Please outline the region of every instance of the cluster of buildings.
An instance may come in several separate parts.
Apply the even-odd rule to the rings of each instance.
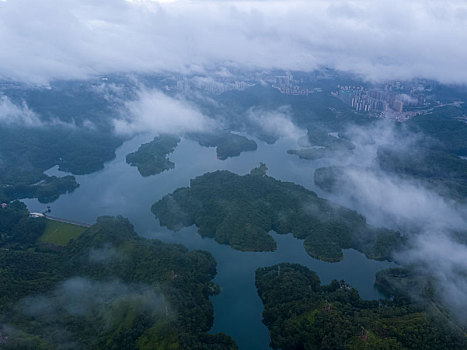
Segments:
[[[215,95],[218,95],[228,91],[237,90],[244,90],[255,85],[255,83],[250,81],[237,80],[219,79],[211,79],[213,78],[195,76],[190,78],[182,77],[177,79],[174,88],[178,91],[185,91],[193,89],[196,89],[208,92]],[[170,90],[171,88],[167,86],[166,89]]]
[[[317,92],[321,92],[321,89],[317,88],[311,90],[307,88],[302,86],[304,81],[300,80],[294,80],[292,73],[286,73],[285,75],[275,76],[270,78],[268,82],[272,82],[271,86],[276,89],[283,94],[292,95],[304,95],[306,96],[312,93]]]
[[[339,98],[344,102],[349,105],[357,111],[366,112],[374,112],[378,113],[387,112],[402,113],[404,110],[404,106],[423,106],[425,103],[425,97],[421,94],[417,96],[409,95],[401,92],[400,89],[393,89],[391,85],[386,85],[384,90],[379,90],[375,89],[369,90],[362,86],[338,85],[338,88],[336,92],[332,92],[333,95]]]
[[[192,89],[196,89],[206,91],[212,94],[218,95],[231,90],[244,90],[260,83],[266,83],[283,94],[292,95],[306,95],[323,91],[319,88],[315,88],[311,89],[304,87],[304,83],[303,79],[294,79],[293,75],[287,72],[281,75],[267,74],[253,74],[241,76],[236,76],[236,80],[231,77],[221,78],[213,78],[204,76],[180,77],[175,78],[175,86],[166,86],[166,90],[176,89],[178,91],[184,91]]]
[[[237,90],[244,90],[256,85],[265,83],[278,90],[280,93],[290,95],[302,95],[306,96],[313,93],[322,92],[322,88],[309,88],[305,86],[306,84],[303,79],[296,79],[290,72],[280,73],[276,72],[272,73],[258,72],[253,73],[244,73],[239,75],[223,77],[217,76],[175,76],[171,77],[175,83],[164,86],[166,90],[188,91],[194,89],[205,91],[215,95],[218,95],[228,91]]]

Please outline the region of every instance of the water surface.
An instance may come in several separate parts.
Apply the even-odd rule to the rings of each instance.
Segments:
[[[269,167],[268,174],[278,179],[295,182],[320,193],[314,186],[313,175],[315,169],[330,164],[325,160],[309,161],[287,154],[285,150],[297,148],[296,142],[281,140],[271,145],[258,141],[258,151],[242,153],[239,157],[217,160],[215,149],[202,147],[190,140],[183,139],[170,157],[175,164],[175,168],[157,175],[144,178],[139,174],[136,167],[130,167],[125,161],[126,154],[135,151],[140,144],[152,140],[154,135],[137,136],[122,145],[117,151],[116,158],[105,165],[104,169],[93,174],[76,176],[80,186],[73,193],[64,195],[51,204],[52,215],[82,222],[93,223],[99,215],[122,215],[129,218],[138,233],[144,237],[161,239],[166,242],[183,244],[192,249],[201,249],[209,251],[217,261],[217,274],[215,280],[221,287],[221,294],[212,298],[215,315],[212,333],[224,332],[233,337],[241,349],[269,349],[269,332],[261,321],[263,306],[257,294],[254,282],[254,273],[257,268],[284,262],[300,263],[315,271],[323,283],[328,283],[333,279],[344,279],[359,292],[363,298],[372,299],[382,297],[373,286],[376,271],[395,265],[388,262],[380,262],[367,259],[364,255],[354,250],[345,250],[343,261],[336,263],[328,263],[311,258],[303,249],[303,241],[295,239],[292,235],[281,235],[271,232],[279,248],[274,252],[241,252],[198,235],[195,227],[188,227],[174,233],[161,226],[150,211],[152,204],[167,194],[182,186],[189,186],[190,179],[210,171],[225,169],[244,175],[263,161]],[[46,208],[36,200],[24,200],[31,211],[41,211]],[[49,175],[65,175],[55,167],[47,171]]]

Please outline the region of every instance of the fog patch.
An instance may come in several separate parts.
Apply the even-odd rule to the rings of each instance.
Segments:
[[[377,153],[379,148],[387,147],[397,152],[415,152],[417,144],[427,139],[422,135],[407,131],[404,127],[400,125],[396,126],[396,122],[388,120],[380,120],[370,126],[366,127],[351,126],[344,132],[345,136],[354,144],[355,148],[352,156],[347,159],[347,164],[378,169],[377,160]]]
[[[126,101],[122,112],[123,116],[119,119],[113,121],[115,132],[122,135],[130,135],[145,132],[149,132],[155,134],[163,134],[182,135],[189,132],[205,132],[215,128],[216,122],[199,111],[196,106],[179,96],[171,97],[156,89],[147,89],[143,88],[138,91],[136,100]]]
[[[333,186],[332,198],[340,203],[355,209],[367,217],[369,222],[378,226],[384,226],[401,231],[408,239],[407,249],[396,254],[397,260],[404,264],[410,264],[413,268],[423,271],[435,281],[435,287],[441,299],[461,320],[466,321],[467,305],[467,246],[463,243],[467,241],[466,233],[467,225],[467,208],[463,205],[442,196],[435,192],[424,183],[408,177],[403,177],[381,170],[377,161],[377,152],[379,147],[387,147],[398,152],[413,152],[418,144],[425,141],[421,135],[410,133],[402,128],[397,129],[393,123],[382,122],[368,127],[354,127],[348,130],[346,134],[355,145],[354,154],[340,165],[345,165],[338,173],[337,181]]]
[[[19,105],[12,102],[9,98],[5,96],[0,96],[0,124],[11,126],[36,127],[40,127],[44,125],[37,114],[28,107],[25,101],[24,101]]]
[[[455,238],[443,232],[432,230],[416,236],[412,240],[410,250],[398,254],[397,257],[402,263],[415,265],[427,275],[431,276],[434,280],[438,293],[449,308],[453,313],[462,323],[467,324],[467,307],[466,303],[467,297],[467,246],[458,242]]]
[[[344,170],[343,178],[336,187],[340,188],[347,198],[343,199],[349,201],[368,217],[373,222],[387,226],[389,221],[397,229],[425,229],[426,227],[439,226],[452,230],[463,230],[466,226],[466,221],[462,217],[462,210],[457,208],[453,203],[427,188],[417,181],[403,179],[397,176],[372,169],[352,167]]]
[[[143,284],[130,284],[115,280],[98,281],[80,277],[74,277],[58,284],[54,290],[48,293],[24,298],[19,301],[16,306],[15,317],[19,322],[29,322],[34,329],[34,333],[54,344],[59,344],[65,348],[83,348],[84,344],[78,344],[82,339],[80,333],[88,331],[84,329],[75,329],[72,324],[79,324],[85,321],[94,327],[94,332],[89,336],[99,337],[107,332],[112,332],[130,322],[132,317],[140,315],[153,322],[174,315],[164,296],[156,287]],[[21,344],[22,338],[20,333],[10,332],[12,342]]]
[[[91,248],[89,251],[89,261],[95,263],[105,263],[109,261],[118,257],[118,253],[115,247],[110,244],[106,244],[101,248]]]
[[[59,322],[63,317],[70,316],[81,317],[85,316],[104,321],[107,328],[115,326],[114,321],[118,321],[114,314],[121,307],[131,308],[134,312],[146,312],[153,316],[168,313],[168,305],[163,295],[150,286],[141,284],[126,284],[118,280],[106,281],[96,281],[80,277],[75,277],[62,282],[52,293],[22,299],[19,303],[19,309],[27,316],[43,322],[52,323]]]
[[[265,110],[257,107],[251,108],[247,111],[247,120],[254,128],[259,129],[259,134],[267,139],[276,140],[280,138],[288,138],[294,140],[298,140],[302,138],[306,135],[306,131],[301,129],[294,124],[292,120],[290,107],[286,106],[283,106],[274,110]]]
[[[56,127],[73,129],[78,127],[75,122],[65,122],[56,117],[48,119],[43,118],[33,110],[32,111],[24,100],[19,103],[14,103],[6,96],[0,96],[0,125],[14,127],[33,128]],[[94,130],[96,128],[94,123],[88,120],[83,120],[83,127],[90,130]]]

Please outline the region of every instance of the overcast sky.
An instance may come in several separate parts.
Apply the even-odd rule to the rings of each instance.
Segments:
[[[401,0],[379,1],[211,1],[89,0],[0,0],[0,77],[41,83],[54,79],[80,78],[96,74],[133,71],[146,72],[174,71],[179,72],[201,71],[206,67],[218,64],[261,69],[278,68],[290,70],[310,70],[323,66],[359,73],[370,79],[425,77],[447,82],[467,83],[467,1],[411,1]]]

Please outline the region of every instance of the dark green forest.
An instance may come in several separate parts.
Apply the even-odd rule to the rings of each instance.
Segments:
[[[79,175],[91,173],[103,168],[105,162],[115,158],[115,149],[122,144],[122,139],[107,133],[97,131],[77,130],[64,127],[48,128],[21,128],[0,126],[0,197],[4,201],[26,198],[38,198],[45,203],[55,200],[61,194],[72,191],[78,186],[73,176],[67,176],[59,178],[46,176],[43,172],[57,164],[61,170]]]
[[[43,172],[57,164],[60,170],[77,175],[88,174],[103,168],[105,162],[112,160],[115,156],[115,149],[122,144],[124,138],[108,131],[112,129],[112,119],[115,115],[114,107],[96,88],[96,82],[87,82],[71,81],[71,82],[55,82],[50,89],[26,86],[6,88],[2,89],[2,94],[17,106],[27,105],[28,109],[37,116],[39,125],[0,124],[0,200],[5,201],[26,198],[38,198],[43,202],[52,202],[61,194],[72,191],[78,186],[74,177],[50,178]]]
[[[152,206],[152,210],[162,224],[173,230],[177,230],[185,226],[197,225],[200,236],[214,238],[218,243],[227,244],[236,249],[247,251],[270,251],[276,249],[276,244],[268,232],[272,230],[282,234],[291,233],[296,237],[304,240],[305,249],[312,257],[331,262],[343,259],[342,249],[354,248],[374,259],[390,259],[391,251],[403,243],[399,233],[385,229],[373,227],[367,224],[365,218],[354,211],[335,205],[319,197],[313,192],[293,183],[280,181],[265,175],[264,165],[260,168],[252,170],[251,174],[242,176],[226,171],[218,171],[205,174],[192,180],[189,188],[181,188],[166,196]]]
[[[137,166],[138,170],[142,176],[146,177],[152,175],[158,174],[166,170],[174,169],[175,164],[168,159],[168,155],[172,153],[177,145],[181,141],[178,137],[167,135],[162,135],[158,137],[155,137],[153,141],[141,145],[136,152],[131,153],[126,156],[126,162],[132,166]]]
[[[239,156],[243,152],[250,151],[254,151],[257,149],[257,145],[255,141],[249,139],[244,136],[227,132],[221,132],[219,133],[192,133],[187,136],[198,142],[201,146],[208,147],[216,147],[217,157],[222,160],[232,157]]]
[[[224,334],[207,334],[213,323],[213,308],[208,296],[218,292],[218,288],[212,281],[216,271],[216,264],[209,252],[191,251],[180,245],[166,244],[156,240],[147,240],[139,237],[128,220],[121,217],[100,217],[97,223],[62,249],[37,242],[45,226],[43,219],[29,219],[23,204],[16,202],[4,209],[0,209],[0,228],[2,235],[0,254],[0,334],[3,349],[97,348],[102,349],[237,349],[233,340]]]
[[[317,274],[302,265],[286,263],[269,267],[261,268],[256,271],[256,284],[258,293],[264,304],[263,321],[271,332],[271,345],[273,349],[293,350],[304,349],[434,349],[463,349],[467,347],[467,340],[465,334],[445,323],[443,319],[437,317],[405,299],[370,301],[362,300],[357,291],[342,281],[333,281],[328,285],[321,285]]]

